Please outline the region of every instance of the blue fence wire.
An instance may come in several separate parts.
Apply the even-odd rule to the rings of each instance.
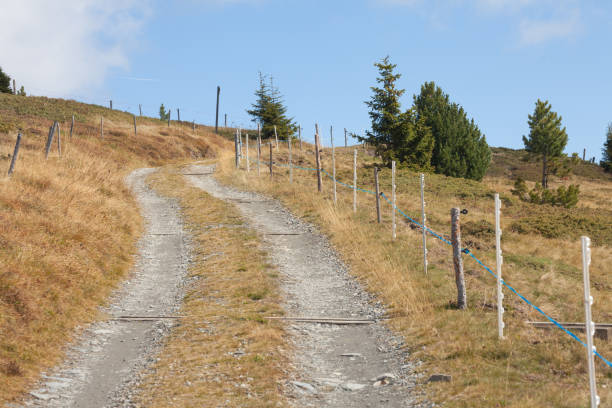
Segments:
[[[522,300],[552,323],[558,328],[567,334],[586,348],[588,347],[586,343],[581,340],[576,334],[569,330],[530,301],[509,284],[505,280],[501,279],[501,283]],[[336,179],[325,170],[321,168],[321,172],[334,182],[343,186],[349,189],[354,189],[368,194],[377,195],[373,191],[365,189],[342,182]],[[461,251],[468,255],[472,258],[484,269],[497,280],[497,275],[468,249],[465,248]],[[449,245],[453,245],[450,241],[426,226],[425,228],[426,233]],[[283,167],[287,168],[292,167],[297,169],[316,172],[318,169],[312,168],[273,162],[272,164],[279,167]],[[406,214],[395,205],[396,212],[401,215],[417,226],[422,229],[423,225]],[[602,360],[608,367],[612,368],[612,362],[603,357],[600,353],[594,350],[594,354]],[[380,194],[393,208],[393,202],[382,192]],[[266,161],[260,160],[260,162],[269,165],[270,163]],[[253,158],[251,161],[255,161]]]

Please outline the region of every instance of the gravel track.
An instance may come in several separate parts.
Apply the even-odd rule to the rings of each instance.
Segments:
[[[287,379],[286,390],[295,406],[321,407],[424,407],[430,404],[417,405],[415,385],[418,380],[412,363],[407,362],[402,339],[392,333],[381,324],[343,326],[311,323],[289,323],[289,329],[295,352],[293,361],[295,378]],[[379,319],[384,316],[384,307],[363,290],[331,247],[328,241],[311,225],[295,217],[278,202],[254,193],[241,191],[221,185],[210,175],[214,170],[213,166],[193,165],[186,173],[198,174],[185,176],[191,183],[218,198],[229,201],[238,207],[249,224],[262,234],[268,254],[280,271],[287,315],[306,317],[329,317]],[[298,235],[268,235],[285,233]]]

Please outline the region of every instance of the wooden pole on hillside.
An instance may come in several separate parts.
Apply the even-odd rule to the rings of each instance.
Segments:
[[[216,112],[215,129],[215,133],[218,134],[218,124],[219,108],[220,90],[220,86],[217,86],[216,105]]]
[[[299,143],[299,147],[300,151],[302,150],[302,146],[301,129],[302,129],[301,126],[298,126],[298,133]]]
[[[225,114],[224,117],[224,128],[227,128],[227,114]]]
[[[139,104],[139,113],[141,117],[142,115],[142,106],[143,105]]]
[[[239,158],[238,135],[238,131],[236,128],[235,139],[234,137],[235,145],[235,166],[237,170],[239,167]]]
[[[259,123],[258,124],[257,147],[257,175],[260,176],[260,165],[261,147],[261,127]]]
[[[249,152],[249,136],[247,132],[246,137],[246,166],[247,172],[250,172]]]
[[[353,160],[353,212],[356,213],[357,209],[357,149],[354,149]]]
[[[466,296],[466,290],[464,276],[462,256],[461,241],[460,218],[460,212],[459,208],[451,208],[451,232],[453,252],[453,259],[456,283],[458,295],[457,296],[457,309],[466,309],[467,305]]]
[[[321,166],[321,162],[319,144],[319,133],[318,124],[315,124],[315,154],[316,162],[317,180],[317,184],[318,192],[322,192],[322,185]]]
[[[135,138],[137,135],[137,126],[136,117],[137,116],[133,115],[133,122],[134,126]]]
[[[167,126],[170,127],[171,117],[171,109],[168,110],[168,115]]]
[[[57,130],[57,140],[58,156],[61,157],[61,131],[60,127],[59,122],[56,122]]]
[[[276,151],[279,147],[278,138],[276,125],[274,125],[275,144]]]
[[[45,147],[45,159],[48,159],[48,157],[50,150],[53,138],[54,131],[55,125],[55,121],[51,127],[50,127],[48,136],[47,141]]]
[[[376,201],[377,223],[379,223],[379,225],[382,221],[381,214],[380,197],[379,178],[379,169],[376,167],[374,167],[375,190],[376,194]]]
[[[113,105],[112,100],[109,100],[109,104],[110,110],[113,110]]]
[[[270,176],[272,179],[273,175],[273,149],[271,141],[269,144],[269,168]]]
[[[397,236],[396,231],[396,162],[392,160],[392,187],[391,185],[392,191],[392,239],[395,240]]]
[[[16,83],[15,79],[13,79],[13,94],[15,95],[17,94]]]
[[[293,181],[293,174],[292,155],[292,143],[291,136],[288,136],[288,150],[289,170],[289,179],[291,185]]]
[[[9,168],[8,172],[8,176],[11,176],[14,171],[14,170],[18,155],[22,136],[21,133],[18,133],[16,142],[13,155],[11,159],[10,167]]]
[[[496,287],[497,293],[497,305],[498,327],[498,339],[504,339],[504,327],[505,325],[503,319],[504,312],[503,303],[504,293],[503,295],[502,276],[502,269],[503,259],[501,245],[501,238],[502,234],[500,217],[501,209],[501,201],[498,193],[495,193],[494,199],[495,203],[495,223],[496,245],[496,267],[497,283]]]
[[[69,139],[72,140],[74,125],[75,121],[74,120],[74,115],[72,115],[72,118],[70,130],[70,134]]]
[[[102,140],[104,138],[103,127],[103,117],[101,117],[100,128],[100,136]]]
[[[344,130],[344,135],[345,143],[345,147],[347,147],[347,131],[345,127]]]
[[[332,154],[332,166],[333,196],[333,200],[335,206],[337,203],[337,196],[336,175],[335,150],[333,136],[333,127],[330,126],[330,135]]]
[[[422,237],[423,253],[423,258],[424,272],[426,276],[428,272],[427,251],[427,242],[426,238],[427,234],[426,219],[425,207],[424,190],[424,175],[422,172],[420,175],[420,182],[421,204]]]
[[[193,120],[192,123],[192,130],[194,133],[196,129],[195,124],[195,120]]]
[[[180,118],[180,110],[181,109],[177,108],[177,120],[180,124],[181,119]]]

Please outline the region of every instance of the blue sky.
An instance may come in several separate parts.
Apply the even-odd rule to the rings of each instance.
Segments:
[[[607,124],[612,121],[612,6],[606,1],[542,0],[344,0],[330,1],[232,0],[120,1],[110,0],[102,5],[93,0],[58,0],[50,6],[43,0],[27,0],[7,4],[0,22],[0,37],[13,39],[11,48],[0,45],[1,66],[34,94],[71,97],[105,105],[112,98],[117,108],[135,112],[140,102],[146,114],[156,115],[160,102],[173,109],[180,108],[182,119],[213,124],[216,86],[221,86],[221,117],[227,112],[230,124],[248,126],[250,118],[245,112],[254,98],[258,71],[273,75],[285,99],[289,112],[303,127],[306,138],[312,138],[315,121],[325,130],[332,124],[340,136],[342,127],[361,134],[370,125],[364,101],[370,97],[377,73],[372,63],[389,54],[402,76],[398,85],[407,90],[402,105],[407,109],[424,81],[434,81],[473,117],[492,146],[522,147],[521,136],[528,133],[527,118],[538,98],[550,100],[554,110],[561,114],[569,135],[567,153],[587,151],[587,156],[599,158]],[[65,18],[51,29],[33,29],[36,20],[56,17]],[[19,22],[30,21],[25,28]]]

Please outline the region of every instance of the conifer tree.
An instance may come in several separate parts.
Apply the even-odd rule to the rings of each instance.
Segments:
[[[167,121],[169,116],[169,112],[167,112],[165,107],[163,103],[162,103],[159,109],[159,114],[160,120],[165,121]]]
[[[552,110],[549,102],[538,99],[533,114],[528,116],[528,123],[530,128],[530,132],[528,136],[523,136],[523,142],[527,151],[541,155],[542,159],[542,180],[541,184],[544,189],[548,189],[548,160],[561,156],[568,140],[568,136],[565,127],[561,128],[562,117]]]
[[[429,127],[423,122],[418,120],[412,109],[402,113],[399,99],[405,91],[396,87],[396,81],[402,76],[394,72],[396,65],[390,62],[390,57],[388,56],[373,65],[379,70],[379,75],[376,80],[380,87],[371,87],[373,94],[369,101],[365,102],[369,109],[369,114],[372,124],[371,131],[367,131],[365,137],[358,137],[359,141],[364,141],[376,147],[376,153],[388,164],[394,160],[405,166],[425,170],[430,169],[431,155],[433,147],[433,138]]]
[[[3,72],[1,66],[0,68],[0,93],[12,93],[10,86],[11,79],[8,75]]]
[[[604,142],[604,146],[602,150],[603,157],[601,162],[601,166],[607,171],[612,172],[612,122],[608,126],[606,136],[606,142]]]
[[[441,88],[436,86],[434,82],[427,82],[422,85],[420,94],[414,96],[414,108],[417,120],[430,128],[435,142],[433,150],[431,163],[437,173],[441,173],[453,177],[460,177],[481,180],[489,166],[491,159],[491,152],[484,136],[472,119],[468,119],[467,115],[461,106],[455,103],[451,103],[448,95],[443,92]]]
[[[298,129],[292,118],[286,116],[287,109],[279,90],[274,85],[272,76],[269,79],[269,85],[266,81],[266,76],[259,72],[259,85],[255,92],[256,100],[252,105],[252,108],[246,112],[253,117],[252,121],[260,124],[262,131],[262,138],[274,138],[274,128],[276,125],[277,133],[280,139],[286,139],[293,136]]]

